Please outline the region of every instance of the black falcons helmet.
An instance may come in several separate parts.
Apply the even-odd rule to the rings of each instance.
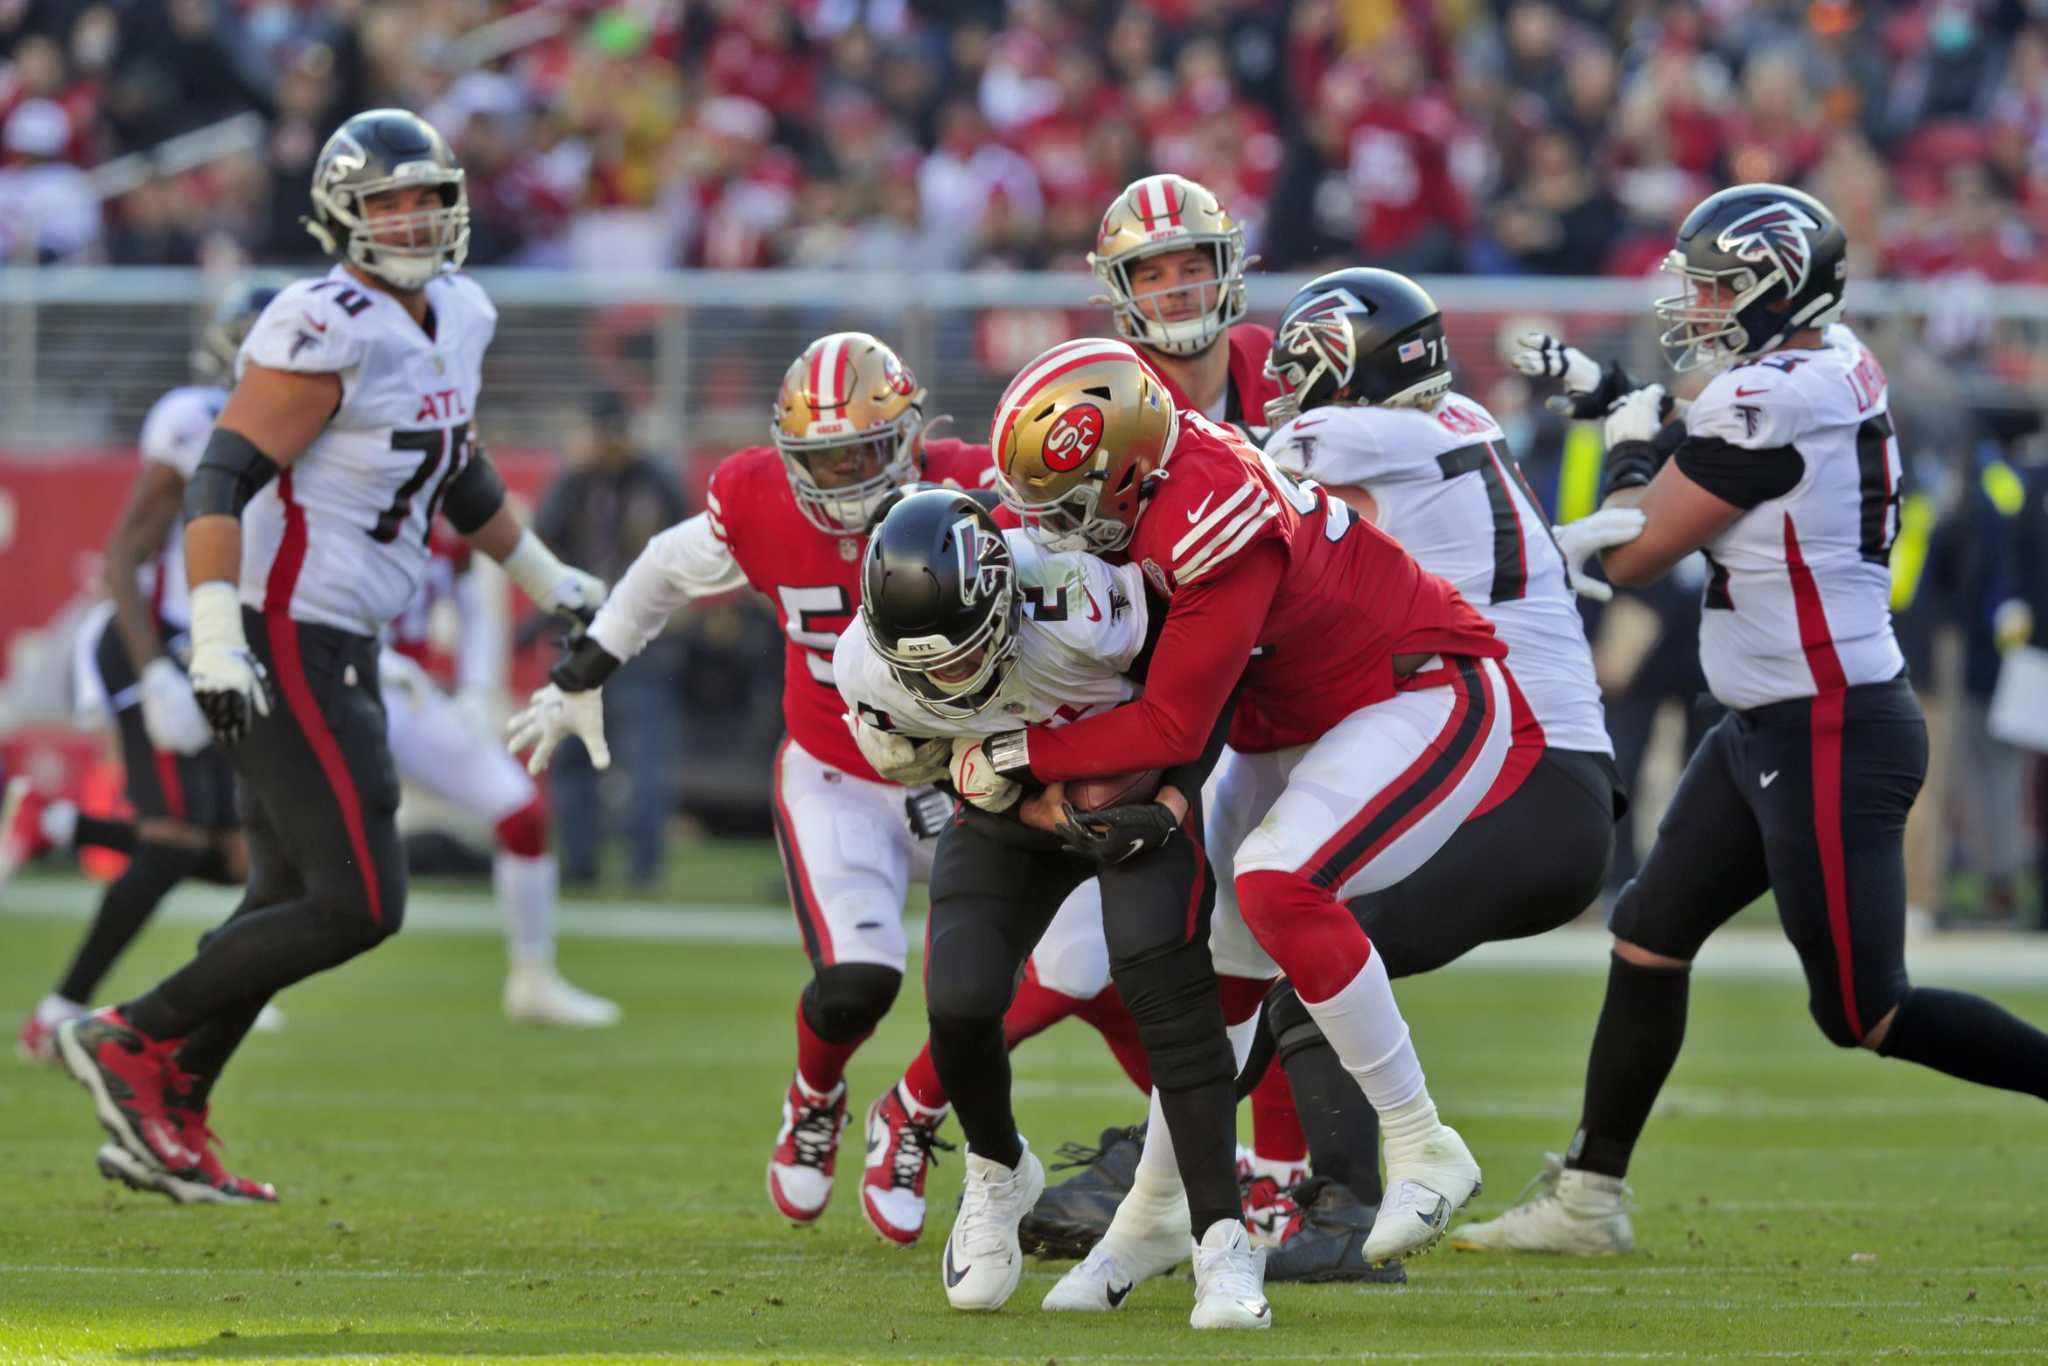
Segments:
[[[1321,275],[1302,288],[1288,304],[1276,329],[1266,367],[1287,392],[1266,404],[1266,423],[1277,428],[1303,411],[1335,402],[1425,407],[1449,389],[1452,380],[1440,313],[1432,297],[1409,277],[1381,269],[1353,268]]]
[[[194,369],[202,378],[231,380],[240,346],[259,317],[279,292],[278,284],[258,278],[245,278],[235,282],[219,299],[210,322],[202,334],[201,345],[193,354]]]
[[[1662,268],[1680,277],[1682,292],[1656,300],[1656,316],[1666,327],[1659,340],[1680,372],[1768,353],[1797,331],[1834,322],[1842,312],[1847,273],[1846,236],[1837,219],[1819,200],[1799,190],[1770,183],[1749,183],[1718,192],[1697,205],[1683,222]]]
[[[312,216],[302,220],[326,252],[404,291],[420,289],[444,269],[458,269],[466,257],[469,240],[469,215],[463,171],[442,135],[418,115],[402,109],[377,109],[355,115],[330,135],[314,166],[311,188]],[[378,215],[373,229],[365,214],[364,201],[371,196],[416,184],[435,188],[440,203],[436,208],[402,216]]]
[[[910,493],[894,504],[870,534],[862,571],[862,618],[871,643],[899,681],[926,710],[954,719],[971,716],[989,701],[1004,680],[1017,646],[1021,601],[1015,589],[1013,558],[1002,532],[981,502],[957,490],[933,489]]]

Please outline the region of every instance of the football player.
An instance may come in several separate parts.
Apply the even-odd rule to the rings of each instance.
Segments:
[[[796,1009],[797,1056],[767,1174],[768,1193],[779,1214],[800,1227],[821,1217],[833,1188],[837,1149],[847,1120],[846,1064],[891,1007],[900,986],[907,948],[901,919],[908,884],[928,875],[933,837],[953,812],[950,797],[883,780],[844,723],[832,669],[832,650],[858,608],[862,543],[879,507],[915,479],[984,490],[993,478],[987,447],[925,436],[924,391],[893,349],[866,333],[844,331],[811,342],[788,369],[774,402],[772,443],[728,456],[712,474],[706,509],[649,541],[580,642],[511,726],[514,749],[534,748],[528,765],[538,773],[562,738],[575,733],[603,760],[601,685],[693,598],[750,585],[772,600],[786,636],[783,707],[788,736],[776,758],[774,820],[790,895],[813,972]],[[926,1167],[949,1101],[928,1056],[924,1055],[869,1110],[861,1211],[882,1238],[904,1246],[922,1236]],[[1099,952],[1098,908],[1091,883],[1076,893],[1072,914],[1049,941],[1083,945],[1072,958],[1052,948],[1036,964],[1044,996],[1100,992],[1108,969]],[[1059,1015],[1048,1009],[1034,1023],[1042,1029]]]
[[[968,1140],[964,1192],[941,1268],[949,1303],[962,1310],[997,1310],[1015,1290],[1022,1272],[1019,1222],[1043,1190],[1043,1167],[1016,1128],[1002,1019],[1020,968],[1064,900],[1081,884],[1099,877],[1102,901],[1117,908],[1101,925],[1117,980],[1140,1028],[1186,1174],[1188,1205],[1172,1234],[1179,1260],[1193,1256],[1197,1287],[1191,1322],[1197,1328],[1267,1328],[1271,1321],[1256,1257],[1240,1217],[1229,1128],[1235,1068],[1206,941],[1214,888],[1196,840],[1172,835],[1183,824],[1200,829],[1185,794],[1196,793],[1213,753],[1164,774],[1157,798],[1100,819],[1080,816],[1051,788],[1018,820],[969,809],[941,835],[935,857],[926,969],[931,1048]],[[1004,534],[984,506],[961,494],[930,490],[908,496],[889,513],[870,539],[863,570],[862,629],[841,635],[833,669],[862,745],[902,777],[946,777],[955,748],[1018,723],[1059,725],[1131,699],[1148,634],[1142,577],[1133,565],[1113,568],[1089,555],[1046,553],[1020,531]],[[1205,1107],[1215,1112],[1206,1144],[1184,1126]],[[1096,859],[1065,852],[1061,834]]]
[[[1568,922],[1596,900],[1611,856],[1616,818],[1624,808],[1591,655],[1563,560],[1497,422],[1480,403],[1455,391],[1440,312],[1429,294],[1406,276],[1378,269],[1350,269],[1321,276],[1301,289],[1282,314],[1269,361],[1285,392],[1267,411],[1275,428],[1266,453],[1290,477],[1314,481],[1401,544],[1422,568],[1451,582],[1508,643],[1514,739],[1500,775],[1467,820],[1413,876],[1347,903],[1393,978],[1435,970],[1482,943],[1534,935]],[[1287,1279],[1364,1278],[1363,1237],[1380,1198],[1376,1118],[1289,984],[1269,995],[1265,1018],[1301,1106],[1317,1183],[1299,1227],[1269,1259],[1269,1277]]]
[[[233,767],[208,730],[184,667],[191,646],[179,507],[223,404],[238,347],[277,289],[265,284],[242,281],[224,295],[194,357],[195,383],[169,390],[146,415],[138,442],[142,466],[106,548],[102,573],[110,599],[79,626],[81,674],[119,731],[128,800],[136,813],[132,829],[80,814],[68,803],[41,804],[28,794],[26,778],[14,779],[11,801],[36,824],[18,844],[24,855],[54,846],[127,846],[128,866],[107,888],[91,925],[63,977],[26,1020],[17,1043],[17,1054],[30,1061],[54,1061],[56,1029],[83,1014],[106,973],[171,889],[191,877],[238,886],[246,876],[247,854],[236,815]],[[12,815],[0,827],[13,830]]]
[[[567,983],[555,966],[555,915],[559,880],[556,861],[548,851],[548,809],[529,773],[509,755],[492,731],[488,698],[494,690],[504,644],[482,602],[468,544],[435,524],[429,541],[430,558],[418,593],[388,628],[378,668],[393,757],[399,778],[486,824],[494,835],[493,884],[506,927],[508,969],[501,1002],[506,1017],[517,1022],[577,1028],[606,1027],[620,1020],[619,1006]],[[457,693],[445,693],[430,672],[430,625],[436,609],[446,602],[457,618]]]
[[[186,1202],[274,1202],[272,1186],[226,1173],[212,1149],[208,1098],[230,1056],[273,993],[377,946],[402,924],[406,878],[394,814],[399,796],[378,688],[378,634],[418,590],[436,512],[496,560],[543,609],[588,613],[602,600],[602,583],[561,563],[511,512],[500,477],[470,439],[484,358],[498,315],[481,288],[459,273],[470,231],[462,170],[439,133],[412,112],[386,108],[353,116],[328,139],[314,165],[308,228],[337,263],[326,276],[291,283],[264,310],[238,352],[238,377],[186,488],[185,555],[191,618],[191,688],[213,734],[236,763],[251,864],[244,901],[188,964],[139,997],[63,1025],[57,1040],[65,1066],[88,1088],[110,1141],[98,1153],[102,1173]]]
[[[1446,583],[1420,570],[1395,542],[1312,484],[1296,484],[1235,433],[1174,404],[1141,358],[1123,342],[1086,340],[1059,345],[1026,366],[1005,392],[992,429],[1003,501],[1046,543],[1133,560],[1169,604],[1143,698],[1064,727],[1027,726],[987,738],[956,755],[953,777],[963,799],[998,811],[1017,801],[1020,786],[1182,763],[1196,756],[1241,675],[1243,692],[1215,780],[1209,846],[1219,870],[1217,968],[1253,976],[1223,948],[1232,915],[1287,975],[1382,1119],[1390,1186],[1365,1251],[1375,1264],[1426,1250],[1479,1183],[1479,1169],[1457,1133],[1440,1121],[1378,955],[1338,898],[1392,886],[1424,863],[1490,790],[1507,756],[1511,723],[1502,645],[1487,622]],[[1077,1298],[1106,1308],[1117,1281],[1153,1273],[1165,1250],[1145,1212],[1163,1209],[1171,1164],[1153,1158],[1150,1132],[1133,1191],[1105,1239],[1072,1274]]]
[[[1660,384],[1630,391],[1607,415],[1606,507],[1635,507],[1646,520],[1638,537],[1604,551],[1606,577],[1625,587],[1652,583],[1696,549],[1709,559],[1699,650],[1712,694],[1729,709],[1693,753],[1643,866],[1613,906],[1610,978],[1592,1046],[1580,1125],[1563,1159],[1550,1159],[1535,1198],[1455,1234],[1458,1247],[1595,1255],[1634,1248],[1623,1182],[1634,1147],[1684,1038],[1690,962],[1713,931],[1768,890],[1807,974],[1810,1013],[1829,1042],[1915,1062],[1967,1080],[2048,1098],[2048,1035],[1976,995],[1911,984],[1904,965],[1904,824],[1927,765],[1927,734],[1891,624],[1889,550],[1898,528],[1901,464],[1882,366],[1840,318],[1848,273],[1843,227],[1820,201],[1795,189],[1760,182],[1712,194],[1684,219],[1665,264],[1680,289],[1655,305],[1674,370],[1713,374],[1679,419]]]

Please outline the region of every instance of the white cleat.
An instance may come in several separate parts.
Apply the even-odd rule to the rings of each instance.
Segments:
[[[1016,1289],[1022,1275],[1023,1255],[1018,1236],[1019,1224],[1045,1190],[1043,1165],[1026,1144],[1018,1166],[1013,1169],[969,1151],[965,1157],[965,1175],[960,1208],[943,1253],[942,1274],[948,1300],[954,1309],[973,1311],[998,1310]]]
[[[1386,1193],[1364,1247],[1364,1259],[1372,1265],[1419,1256],[1434,1246],[1444,1235],[1454,1214],[1481,1188],[1481,1170],[1457,1131],[1440,1123],[1431,1134],[1398,1157],[1388,1147]]]
[[[509,1021],[566,1028],[602,1028],[618,1024],[623,1013],[616,1003],[577,988],[565,980],[548,960],[536,960],[513,964],[508,972],[503,993],[503,1010]]]
[[[1081,1262],[1069,1270],[1043,1299],[1042,1309],[1058,1312],[1103,1312],[1119,1309],[1136,1285],[1170,1271],[1190,1256],[1189,1215],[1185,1196],[1176,1190],[1176,1199],[1155,1206],[1156,1218],[1133,1218],[1140,1197],[1127,1194],[1110,1229]]]
[[[1630,1192],[1619,1178],[1565,1168],[1558,1154],[1546,1154],[1544,1171],[1529,1184],[1515,1205],[1493,1220],[1461,1225],[1451,1237],[1452,1247],[1464,1251],[1551,1253],[1572,1256],[1600,1256],[1633,1253],[1636,1241],[1627,1209]]]
[[[1240,1220],[1223,1220],[1211,1226],[1193,1252],[1195,1303],[1189,1322],[1194,1329],[1264,1330],[1271,1327],[1272,1313],[1263,1292],[1266,1250],[1253,1248],[1247,1230]]]

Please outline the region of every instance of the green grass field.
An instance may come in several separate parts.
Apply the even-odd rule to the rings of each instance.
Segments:
[[[795,1232],[773,1217],[761,1186],[804,968],[783,912],[597,904],[565,911],[564,964],[576,979],[626,1002],[627,1025],[599,1037],[514,1031],[497,1016],[500,954],[489,905],[473,893],[422,892],[409,931],[367,958],[281,997],[289,1029],[251,1040],[216,1099],[230,1166],[277,1183],[285,1202],[270,1210],[188,1210],[102,1182],[91,1161],[100,1136],[83,1093],[61,1073],[0,1064],[0,1360],[446,1359],[451,1358],[1133,1361],[1383,1358],[1401,1360],[2001,1359],[2048,1355],[2048,1186],[2041,1105],[1829,1047],[1808,1022],[1796,978],[1702,968],[1685,1054],[1634,1170],[1641,1254],[1599,1263],[1494,1260],[1442,1251],[1413,1265],[1407,1288],[1275,1287],[1271,1333],[1195,1338],[1185,1279],[1151,1283],[1113,1317],[1051,1317],[1036,1306],[1061,1267],[1036,1264],[1007,1311],[974,1318],[947,1309],[937,1264],[960,1170],[952,1159],[934,1177],[934,1232],[908,1253],[881,1246],[844,1190],[819,1229]],[[1570,964],[1531,970],[1488,960],[1400,986],[1438,1100],[1486,1166],[1491,1184],[1474,1209],[1495,1211],[1570,1133],[1601,984],[1597,948]],[[1138,1116],[1139,1102],[1085,1026],[1064,1024],[1018,1055],[1019,1116],[1040,1151]],[[0,1005],[10,1032],[76,941],[88,889],[50,879],[15,884],[0,907]],[[184,892],[109,983],[109,998],[139,987],[180,958],[219,898]],[[854,1096],[863,1108],[921,1041],[915,987],[855,1064]],[[704,884],[736,897],[773,876],[772,861],[753,849],[725,852]],[[2009,964],[1993,994],[2037,1021],[2048,1021],[2048,978]]]

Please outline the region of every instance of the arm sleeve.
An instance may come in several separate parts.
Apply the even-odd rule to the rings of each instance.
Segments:
[[[1167,769],[1199,758],[1228,697],[1244,672],[1285,567],[1286,549],[1274,541],[1253,547],[1222,573],[1182,590],[1171,602],[1149,670],[1147,690],[1141,698],[1101,715],[1056,728],[1030,728],[1027,753],[1033,775],[1044,782],[1114,774],[1149,768]]]
[[[458,620],[456,679],[458,690],[496,689],[501,677],[503,660],[508,652],[503,620],[490,609],[483,575],[472,568],[455,576],[452,597]]]
[[[630,660],[665,629],[672,614],[694,598],[736,589],[747,581],[726,546],[713,534],[707,514],[698,514],[652,538],[608,596],[589,631],[592,638],[619,661]]]
[[[1730,504],[1746,510],[1790,492],[1804,475],[1804,461],[1798,450],[1790,445],[1762,448],[1742,447],[1717,436],[1688,435],[1673,456],[1680,470],[1703,489]]]

